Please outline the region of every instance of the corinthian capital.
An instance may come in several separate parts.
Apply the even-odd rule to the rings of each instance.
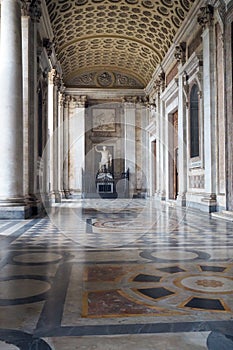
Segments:
[[[39,0],[31,1],[33,0],[22,0],[21,3],[21,12],[22,16],[26,16],[31,18],[35,22],[40,20],[41,14],[41,1]]]
[[[186,44],[187,43],[183,42],[181,43],[175,47],[174,57],[176,58],[177,62],[184,64],[183,63],[185,62]]]
[[[200,11],[198,15],[197,20],[200,26],[202,26],[203,30],[212,23],[213,19],[214,11],[214,7],[211,5],[207,5],[205,6],[200,8]]]
[[[84,108],[86,106],[87,98],[85,95],[83,96],[76,96],[76,107],[79,108]]]

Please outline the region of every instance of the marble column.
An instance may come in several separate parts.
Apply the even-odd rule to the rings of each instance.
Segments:
[[[16,0],[1,0],[1,42],[0,65],[0,123],[1,136],[0,139],[0,160],[1,164],[0,181],[0,217],[10,217],[14,218],[25,217],[26,213],[24,203],[23,163],[23,121],[22,98],[22,52],[21,29],[21,2]],[[15,208],[9,207],[4,210],[3,205],[15,205]],[[22,207],[16,207],[20,203]]]
[[[161,124],[160,126],[161,119],[160,121],[161,115],[160,110],[161,106],[160,93],[160,81],[155,82],[156,88],[156,109],[154,113],[155,115],[155,123],[156,141],[155,139],[156,145],[156,152],[155,156],[153,153],[154,162],[153,165],[155,169],[155,183],[156,183],[154,195],[158,198],[160,198],[161,188],[161,179],[162,181],[161,172],[160,160],[161,158],[161,146],[162,148],[161,141]],[[154,154],[154,149],[153,152]]]
[[[149,118],[148,117],[148,111],[144,105],[140,102],[141,103],[136,104],[136,123],[137,127],[136,128],[136,177],[137,191],[143,198],[147,196],[148,188],[150,183],[149,172],[149,146],[148,148],[149,142],[148,133],[146,130],[148,123]]]
[[[233,106],[233,90],[232,92],[233,84],[233,60],[232,43],[233,33],[232,29],[233,17],[233,8],[229,12],[226,17],[226,28],[224,37],[225,47],[225,64],[226,92],[226,129],[227,131],[226,136],[227,140],[226,145],[226,196],[227,204],[226,206],[227,210],[233,211],[233,116],[232,112]]]
[[[159,144],[160,160],[159,167],[160,185],[160,189],[159,194],[160,200],[165,200],[166,196],[166,175],[165,166],[166,162],[165,160],[165,156],[167,152],[166,147],[165,131],[167,123],[165,121],[165,105],[164,101],[161,101],[160,106],[159,130],[160,137],[159,140]]]
[[[125,170],[129,169],[129,194],[130,198],[133,197],[135,191],[136,183],[136,141],[135,139],[136,135],[135,130],[136,116],[135,101],[133,102],[125,102],[124,106],[125,122]]]
[[[215,99],[215,73],[214,71],[215,63],[214,30],[213,17],[214,8],[210,5],[202,8],[201,14],[199,15],[198,20],[203,29],[202,37],[203,41],[203,90],[204,112],[204,148],[205,170],[205,194],[202,200],[203,204],[205,204],[207,208],[206,210],[210,212],[216,210],[216,139],[215,134],[216,122]]]
[[[59,117],[58,113],[59,105],[58,95],[61,82],[59,74],[56,71],[53,77],[53,187],[52,189],[54,198],[56,203],[62,202],[61,201],[61,194],[59,190],[60,179],[59,166],[59,150],[60,146],[59,144],[60,138],[59,131],[60,133],[59,126]]]
[[[38,149],[38,107],[37,66],[37,37],[38,23],[40,19],[40,8],[38,3],[31,4],[30,2],[23,2],[22,13],[22,48],[23,70],[23,113],[24,125],[23,129],[24,135],[24,192],[28,203],[34,213],[38,213],[39,207],[38,197],[40,189],[38,187],[39,170]]]
[[[64,185],[63,187],[64,181],[63,174],[64,152],[63,154],[64,146],[64,122],[63,124],[64,116],[64,105],[65,97],[63,93],[59,93],[59,104],[58,123],[58,167],[59,181],[58,188],[59,186],[59,191],[63,199],[64,197]]]
[[[69,198],[69,108],[70,96],[66,94],[64,102],[63,122],[63,186],[65,198]]]
[[[85,170],[85,112],[86,96],[75,96],[72,100],[70,104],[69,123],[69,181],[70,191],[73,198],[79,198],[82,194],[82,171]]]
[[[180,66],[179,69],[180,70],[179,75],[179,90],[178,95],[179,93],[178,102],[178,163],[179,185],[177,203],[182,206],[186,206],[187,179],[187,114],[186,116],[187,108],[187,95],[185,95],[184,91],[186,87],[186,76],[183,72],[182,66]]]

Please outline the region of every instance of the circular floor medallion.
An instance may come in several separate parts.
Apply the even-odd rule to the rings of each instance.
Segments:
[[[15,262],[24,263],[31,263],[35,264],[42,263],[48,263],[55,262],[61,259],[62,259],[62,255],[54,253],[50,253],[50,252],[48,253],[33,253],[21,254],[14,257],[13,259]]]
[[[20,279],[13,279],[12,277],[12,279],[0,281],[0,299],[3,300],[10,300],[26,298],[38,295],[46,292],[50,289],[50,285],[48,282],[40,280],[26,278]]]
[[[0,341],[0,349],[3,350],[18,350],[19,348],[14,345],[8,344],[4,342]]]
[[[184,251],[178,250],[180,251],[165,250],[161,250],[163,251],[153,252],[151,255],[156,258],[166,260],[176,260],[180,261],[185,260],[192,260],[198,258],[198,254],[192,252]]]
[[[181,286],[187,289],[204,293],[233,293],[233,281],[231,278],[218,276],[210,276],[206,275],[202,274],[204,275],[198,275],[186,277],[180,280],[179,281]]]

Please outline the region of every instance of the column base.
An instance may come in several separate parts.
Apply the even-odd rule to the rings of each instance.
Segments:
[[[26,201],[25,201],[27,205],[30,209],[30,217],[39,216],[39,217],[44,215],[45,214],[45,210],[44,203],[43,203],[41,195],[30,195],[27,199],[26,197]]]
[[[61,203],[62,198],[62,194],[58,191],[59,192],[53,192],[50,197],[51,198],[51,202],[54,203]]]
[[[10,220],[19,219],[27,219],[31,217],[32,215],[31,208],[27,205],[17,205],[19,204],[11,205],[3,205],[3,207],[0,203],[0,219],[6,219]]]
[[[159,191],[159,190],[155,193],[155,197],[157,200],[164,201],[166,200],[166,196],[164,191]]]
[[[182,207],[186,207],[186,194],[184,193],[180,193],[182,194],[178,194],[176,201],[177,205],[181,206]]]
[[[201,210],[201,211],[209,213],[214,212],[216,211],[217,203],[216,196],[215,194],[201,193],[193,193],[189,192],[186,196],[186,207],[188,207]]]

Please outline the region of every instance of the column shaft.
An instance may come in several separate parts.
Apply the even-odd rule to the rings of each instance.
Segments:
[[[3,200],[17,202],[22,201],[24,193],[23,182],[23,125],[22,102],[22,55],[21,32],[21,6],[20,1],[12,0],[1,0],[1,43],[0,66],[0,107],[0,128],[1,132],[0,145],[1,150],[0,155],[1,170],[0,175],[0,199]]]
[[[135,110],[135,103],[125,103],[125,170],[129,169],[129,194],[131,198],[134,195],[136,178],[136,148],[135,135],[136,137],[135,130],[136,115]]]

